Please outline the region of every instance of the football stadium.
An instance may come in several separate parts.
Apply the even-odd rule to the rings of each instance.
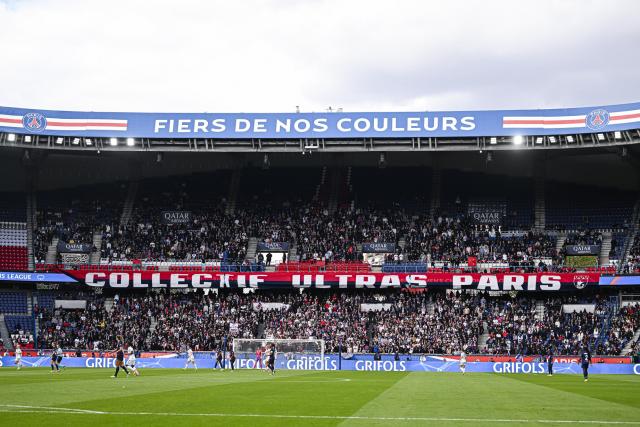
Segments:
[[[64,108],[77,102],[65,83],[58,103],[21,105],[21,87],[8,82],[0,95],[0,129],[0,424],[5,425],[359,425],[499,425],[640,425],[640,102],[598,96],[583,104],[584,94],[572,94],[575,104],[560,105],[554,100],[505,108],[379,108],[383,100],[366,109],[341,108],[272,110],[253,112],[172,112],[150,97],[147,111],[126,108],[136,97],[117,99],[122,108]],[[10,26],[25,8],[48,5],[38,0],[28,4],[0,1],[0,21]],[[297,6],[267,2],[252,6],[290,14]],[[623,89],[640,100],[636,80]],[[199,18],[166,17],[187,26]],[[313,81],[297,89],[312,92]],[[245,40],[229,40],[239,48]],[[78,4],[60,4],[65,11]]]

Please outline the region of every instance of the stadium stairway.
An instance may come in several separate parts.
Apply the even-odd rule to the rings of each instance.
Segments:
[[[0,313],[0,337],[2,338],[5,348],[10,349],[8,350],[13,350],[13,345],[12,340],[6,325],[4,315]]]
[[[599,266],[605,266],[609,265],[609,258],[611,249],[612,239],[612,231],[602,232],[602,241],[601,248],[599,256]]]
[[[486,321],[483,321],[483,333],[478,339],[478,350],[479,348],[481,352],[484,347],[486,347],[488,339],[489,339],[488,324]]]
[[[288,255],[288,260],[291,261],[297,261],[297,242],[294,241],[290,246],[290,249]]]
[[[229,186],[228,201],[227,205],[225,209],[225,213],[231,215],[235,212],[237,201],[238,194],[240,190],[240,186],[242,178],[242,168],[235,168],[232,173],[232,174]]]
[[[545,187],[544,178],[541,176],[536,177],[535,186],[535,194],[534,213],[535,217],[534,224],[534,229],[537,231],[543,231],[546,226],[546,214],[545,191]]]
[[[567,234],[566,232],[562,232],[557,235],[556,246],[556,251],[559,253],[563,248],[567,238]]]
[[[429,214],[429,216],[432,220],[436,215],[440,208],[441,190],[441,169],[438,167],[434,167],[433,172],[432,179],[431,200]]]
[[[618,273],[622,272],[628,258],[631,250],[638,235],[639,226],[640,218],[640,199],[638,199],[634,206],[629,233],[625,241],[625,244],[618,265]]]
[[[536,302],[536,319],[541,321],[544,320],[545,316],[546,308],[544,303],[541,299]]]
[[[253,236],[249,238],[247,245],[247,251],[245,256],[245,260],[248,260],[252,262],[255,261],[256,252],[257,250],[258,238],[254,236]]]
[[[435,313],[435,303],[431,301],[427,303],[427,311],[426,309],[427,314],[432,315]]]
[[[258,323],[256,334],[256,338],[261,339],[265,337],[265,332],[264,334],[265,326],[264,321],[263,323],[262,321]]]
[[[27,313],[28,315],[32,315],[33,311],[33,294],[31,291],[27,291]]]
[[[107,311],[109,314],[113,309],[114,304],[115,306],[114,300],[113,298],[106,298],[104,302],[104,307],[106,312]]]
[[[58,237],[54,236],[52,239],[51,243],[48,247],[46,256],[45,260],[47,264],[57,264],[57,246],[59,239]]]
[[[133,210],[135,205],[135,201],[139,186],[139,181],[132,181],[129,185],[122,212],[120,220],[120,226],[126,226],[132,218]]]
[[[27,219],[26,223],[27,225],[26,229],[27,233],[27,245],[28,267],[30,271],[35,271],[34,246],[34,242],[33,235],[35,220],[34,221],[35,215],[35,198],[32,192],[27,195]]]
[[[151,347],[151,341],[153,337],[153,335],[156,329],[157,323],[157,322],[156,318],[152,316],[150,319],[150,324],[147,336],[146,342],[147,346]]]
[[[406,240],[405,236],[402,236],[398,241],[398,245],[404,252],[404,249],[406,245]]]
[[[327,173],[327,166],[323,166],[321,173],[320,183],[316,186],[316,187],[313,199],[314,201],[318,201],[320,198],[321,189],[322,189],[326,181]]]
[[[341,187],[345,184],[346,180],[346,176],[345,171],[341,168],[333,168],[330,170],[329,185],[329,191],[327,203],[327,208],[330,213],[335,213],[338,207],[340,200]]]
[[[632,349],[633,344],[637,342],[640,337],[640,328],[638,328],[635,332],[635,333],[632,339],[627,342],[625,346],[622,350],[620,354],[621,355],[625,355],[629,354]]]
[[[94,248],[97,248],[97,251],[91,252],[89,262],[93,265],[98,265],[100,262],[100,258],[101,254],[100,249],[102,246],[102,232],[98,231],[94,231],[92,238],[92,243]]]

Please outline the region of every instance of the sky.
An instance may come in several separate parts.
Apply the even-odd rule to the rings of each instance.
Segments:
[[[207,0],[0,0],[0,106],[91,111],[207,112],[261,112],[324,111],[330,108],[348,111],[390,111],[467,110],[591,106],[640,101],[640,0],[386,0]]]

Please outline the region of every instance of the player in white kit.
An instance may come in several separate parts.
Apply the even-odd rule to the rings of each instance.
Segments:
[[[17,367],[18,370],[20,370],[23,365],[22,362],[22,351],[19,344],[16,346],[15,353],[15,363]]]
[[[127,365],[134,374],[135,376],[139,376],[140,374],[136,367],[135,368],[136,362],[136,358],[134,350],[130,345],[128,348],[128,354]]]
[[[196,364],[193,352],[191,348],[189,348],[187,352],[187,361],[184,368],[182,368],[186,370],[190,363],[191,363],[196,370],[198,369]]]
[[[466,362],[467,362],[466,358],[466,354],[463,350],[462,352],[461,350],[459,363],[460,371],[463,373],[461,374],[465,374],[466,370]]]

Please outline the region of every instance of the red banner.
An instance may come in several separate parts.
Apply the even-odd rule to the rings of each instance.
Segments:
[[[473,289],[491,291],[544,291],[579,290],[598,285],[600,275],[596,273],[505,273],[493,274],[471,273],[418,273],[414,274],[398,273],[340,273],[332,272],[310,273],[275,272],[248,272],[232,273],[189,271],[181,272],[135,271],[86,271],[68,270],[64,272],[82,283],[94,287],[127,288],[137,289],[144,288],[251,288],[262,289],[281,288],[352,289],[423,288],[440,287],[454,289]]]

